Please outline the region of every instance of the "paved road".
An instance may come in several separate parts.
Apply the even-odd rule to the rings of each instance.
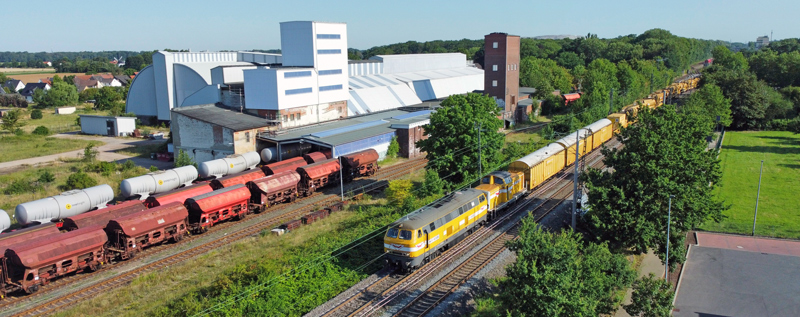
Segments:
[[[638,274],[638,278],[645,276],[652,272],[655,276],[663,278],[665,271],[665,267],[660,258],[656,255],[655,255],[651,249],[644,257],[640,265]],[[623,307],[620,307],[614,315],[614,317],[630,317],[630,315],[625,311]],[[632,288],[629,288],[625,296],[623,304],[630,304],[632,295]]]
[[[172,162],[164,162],[145,158],[135,157],[115,152],[125,148],[163,143],[166,140],[147,140],[128,138],[121,138],[97,136],[80,135],[73,132],[54,135],[53,137],[62,138],[71,138],[104,142],[104,144],[96,148],[98,152],[97,160],[108,161],[123,162],[129,159],[140,166],[148,168],[152,165],[159,167],[161,169],[171,168],[173,166]],[[56,154],[25,159],[0,163],[0,174],[12,172],[26,165],[35,166],[45,164],[59,160],[59,158],[73,158],[78,157],[83,154],[83,149],[71,151]]]

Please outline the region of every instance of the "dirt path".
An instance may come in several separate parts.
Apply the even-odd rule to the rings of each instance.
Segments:
[[[154,160],[147,158],[136,157],[116,152],[126,148],[156,144],[166,142],[165,140],[147,140],[128,138],[121,138],[97,136],[80,135],[74,132],[61,134],[53,135],[53,137],[60,138],[69,138],[103,142],[104,144],[96,148],[98,152],[97,159],[103,161],[108,161],[121,162],[129,159],[138,165],[147,168],[153,165],[161,169],[171,168],[174,165],[170,162],[165,162]],[[26,166],[36,166],[50,163],[58,160],[61,158],[73,158],[78,157],[83,154],[84,149],[80,149],[61,153],[6,162],[0,163],[0,174],[12,172]]]

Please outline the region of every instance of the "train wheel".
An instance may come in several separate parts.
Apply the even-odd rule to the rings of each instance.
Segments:
[[[177,243],[181,241],[182,239],[182,234],[177,234],[172,237],[172,241],[173,243]]]
[[[36,293],[39,289],[39,286],[37,285],[32,285],[34,286],[31,286],[25,291],[30,294]]]
[[[246,215],[246,212],[244,212],[240,214],[239,213],[238,220],[242,220],[245,219]]]

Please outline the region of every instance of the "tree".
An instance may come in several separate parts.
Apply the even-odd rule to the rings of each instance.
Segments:
[[[122,99],[122,94],[114,87],[107,86],[100,88],[97,92],[95,96],[95,107],[100,110],[110,110],[116,107],[118,102]]]
[[[144,59],[141,55],[132,55],[134,56],[129,56],[125,61],[125,68],[128,69],[133,69],[134,71],[138,71],[140,70],[145,66]]]
[[[712,194],[721,178],[721,169],[715,151],[707,151],[706,139],[713,127],[713,121],[706,117],[676,112],[674,105],[665,105],[652,111],[647,108],[640,110],[636,123],[622,130],[617,138],[624,146],[621,150],[603,148],[604,162],[609,169],[605,171],[591,168],[583,175],[588,190],[589,206],[585,219],[599,240],[608,242],[611,247],[617,250],[628,249],[641,253],[653,248],[662,258],[666,250],[667,209],[670,195],[674,195],[672,203],[669,264],[683,263],[683,240],[687,231],[710,219],[718,221],[727,207]]]
[[[671,315],[672,305],[674,294],[671,288],[671,284],[663,279],[657,278],[652,272],[649,275],[641,278],[634,283],[632,298],[632,303],[628,305],[624,305],[624,308],[628,314],[632,316],[653,317],[667,317]]]
[[[714,65],[719,67],[724,68],[731,70],[741,70],[746,71],[750,68],[745,57],[741,52],[733,53],[727,48],[723,46],[717,46],[712,50],[712,54],[714,59]]]
[[[627,288],[635,278],[635,273],[623,255],[611,253],[605,244],[583,243],[578,234],[568,231],[557,233],[549,233],[542,230],[531,217],[526,217],[522,223],[518,239],[507,242],[508,248],[517,254],[517,261],[506,268],[507,278],[500,281],[500,304],[510,315],[521,316],[594,316],[613,313],[613,303],[610,299],[616,291]]]
[[[499,108],[493,98],[479,94],[472,93],[465,95],[453,95],[443,101],[439,110],[431,115],[430,124],[424,126],[425,133],[429,138],[417,142],[417,146],[423,151],[427,152],[428,168],[433,170],[453,184],[458,184],[478,174],[479,166],[478,161],[481,156],[483,171],[487,172],[501,162],[502,158],[500,151],[504,142],[504,135],[498,131],[502,126],[502,121],[497,118],[500,113]],[[478,123],[481,124],[480,140],[481,144],[480,156],[478,148]]]
[[[37,106],[41,108],[50,107],[62,107],[77,104],[78,100],[78,92],[74,86],[62,81],[54,82],[52,87],[49,91],[45,92],[40,101],[37,101]],[[36,100],[36,92],[34,95],[34,100]]]
[[[732,122],[730,126],[735,129],[747,130],[760,128],[764,123],[769,105],[770,100],[769,95],[775,91],[764,83],[758,80],[755,75],[749,72],[740,70],[739,71],[717,68],[714,66],[710,71],[701,81],[701,85],[712,84],[720,87],[725,97],[731,100],[731,112]]]
[[[408,201],[414,197],[411,192],[413,185],[410,180],[394,180],[389,182],[389,184],[385,192],[387,200],[387,204],[394,207],[402,207],[408,205]]]
[[[55,181],[55,175],[49,171],[47,170],[46,170],[39,176],[38,181],[41,183],[50,183],[54,181]]]
[[[396,136],[393,136],[390,142],[387,152],[387,157],[397,157],[398,152],[399,154],[400,147]]]
[[[93,162],[97,156],[98,152],[95,148],[95,144],[91,143],[84,148],[83,157],[83,161],[86,162]]]
[[[438,196],[442,194],[446,185],[436,172],[432,170],[426,170],[425,178],[423,183],[419,190],[418,195],[419,197]]]
[[[191,165],[197,167],[197,165],[195,161],[185,152],[183,150],[179,150],[178,155],[175,157],[174,162],[174,166],[177,167],[187,166]]]
[[[709,84],[702,87],[690,96],[681,109],[681,111],[705,116],[709,119],[716,122],[717,116],[721,117],[719,123],[726,128],[732,124],[731,109],[731,100],[726,98],[721,89],[717,85]]]
[[[19,128],[25,125],[25,122],[20,120],[22,116],[22,112],[18,109],[14,109],[16,110],[8,111],[2,118],[2,124],[0,125],[4,129],[12,133]]]
[[[69,176],[64,187],[68,190],[75,189],[83,189],[95,186],[97,185],[97,181],[93,178],[87,174],[83,172],[79,172],[73,174]]]
[[[31,111],[30,118],[33,119],[41,119],[43,118],[43,114],[41,110],[37,109],[35,109]]]
[[[536,58],[532,57],[524,58],[520,63],[520,85],[528,87],[536,88],[536,96],[540,98],[552,93],[555,88],[565,93],[569,93],[572,87],[573,77],[566,69],[558,65],[555,61]]]
[[[556,60],[558,64],[568,69],[573,69],[578,66],[584,66],[585,64],[583,59],[578,54],[569,51],[565,51],[558,54]]]
[[[96,100],[97,95],[100,89],[96,88],[87,88],[79,93],[79,102],[85,102],[89,100]]]
[[[42,136],[46,136],[50,134],[50,130],[47,127],[43,126],[37,126],[32,132],[32,134]]]

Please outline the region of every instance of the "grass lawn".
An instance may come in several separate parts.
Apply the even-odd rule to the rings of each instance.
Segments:
[[[731,208],[723,214],[728,217],[720,223],[709,223],[700,228],[704,230],[750,234],[752,229],[761,160],[765,160],[759,201],[756,235],[800,239],[800,208],[797,208],[800,173],[800,136],[789,132],[765,131],[767,132],[726,132],[720,156],[723,173],[719,194]]]
[[[0,162],[5,162],[60,153],[84,148],[89,144],[102,145],[103,142],[64,138],[46,137],[27,134],[19,136],[9,134],[5,134],[0,137]]]

